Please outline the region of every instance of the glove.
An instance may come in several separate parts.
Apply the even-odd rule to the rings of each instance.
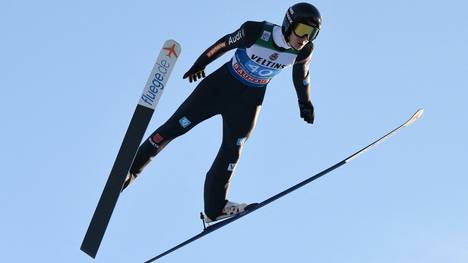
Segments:
[[[183,79],[189,78],[189,80],[190,84],[193,80],[193,82],[197,81],[197,79],[200,79],[205,77],[204,67],[201,67],[194,65],[184,74]]]
[[[299,101],[300,115],[301,118],[308,123],[312,124],[314,121],[314,108],[310,100],[306,101]]]

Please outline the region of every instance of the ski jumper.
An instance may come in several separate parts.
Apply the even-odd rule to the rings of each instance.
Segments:
[[[207,173],[204,186],[204,204],[205,214],[212,219],[216,218],[227,202],[226,196],[228,191],[230,179],[238,162],[243,145],[254,128],[262,103],[267,85],[272,77],[288,66],[293,66],[293,81],[299,101],[309,101],[309,64],[313,49],[311,41],[300,51],[293,50],[287,43],[281,31],[281,27],[267,22],[259,22],[247,21],[238,30],[223,37],[205,51],[192,66],[201,70],[211,62],[229,50],[237,49],[232,59],[202,80],[191,94],[165,123],[153,132],[149,138],[140,146],[132,166],[129,172],[136,176],[141,173],[146,164],[164,148],[170,141],[187,132],[201,122],[215,115],[221,114],[223,122],[223,137],[220,149],[211,167]]]

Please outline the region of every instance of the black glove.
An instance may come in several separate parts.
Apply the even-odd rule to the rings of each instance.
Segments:
[[[198,80],[196,79],[200,79],[205,77],[204,67],[200,67],[196,65],[194,65],[184,74],[183,79],[189,78],[189,82],[196,81]]]
[[[314,108],[310,100],[306,101],[299,101],[300,115],[301,119],[302,118],[308,123],[312,124],[314,121]]]

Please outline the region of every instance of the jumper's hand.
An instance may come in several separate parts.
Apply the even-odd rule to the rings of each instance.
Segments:
[[[302,118],[308,123],[312,124],[314,121],[314,108],[310,100],[306,101],[299,101],[300,115],[301,119]]]
[[[184,74],[183,79],[189,78],[189,82],[193,82],[197,81],[197,80],[205,77],[204,67],[202,68],[199,67],[195,65],[194,65]]]

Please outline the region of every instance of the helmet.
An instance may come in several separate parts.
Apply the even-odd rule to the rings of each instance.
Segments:
[[[289,7],[284,18],[282,26],[282,30],[283,34],[287,40],[289,36],[298,23],[303,23],[313,27],[317,29],[316,33],[314,34],[310,40],[312,40],[316,37],[321,26],[322,19],[320,14],[317,8],[311,4],[303,2]]]

